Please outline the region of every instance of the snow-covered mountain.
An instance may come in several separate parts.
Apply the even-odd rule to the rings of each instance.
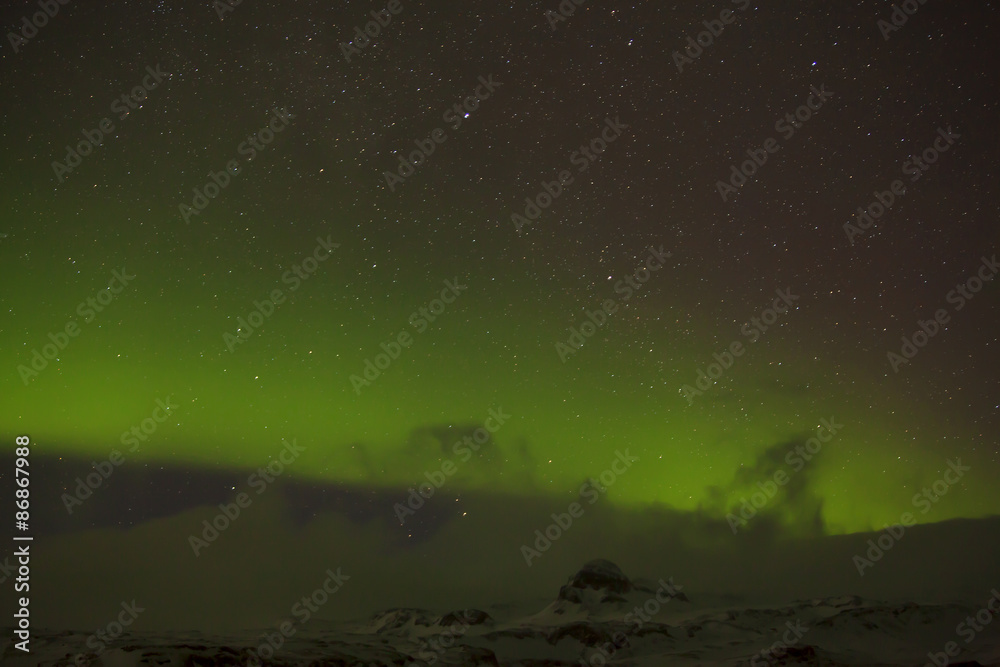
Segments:
[[[401,667],[454,666],[557,667],[561,665],[625,665],[639,667],[714,665],[1000,665],[1000,623],[979,623],[977,632],[962,624],[983,610],[957,605],[890,604],[854,597],[808,600],[764,608],[735,606],[711,600],[690,599],[672,580],[632,581],[612,562],[594,559],[570,577],[548,604],[536,602],[449,611],[443,614],[415,608],[392,608],[365,620],[334,625],[315,621],[284,638],[273,629],[238,636],[206,636],[196,632],[167,634],[126,634],[98,655],[89,632],[34,633],[31,656],[21,653],[9,641],[2,651],[2,665],[63,666],[75,665],[140,666],[249,665]]]

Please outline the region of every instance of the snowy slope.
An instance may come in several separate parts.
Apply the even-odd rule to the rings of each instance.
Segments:
[[[670,581],[633,583],[612,562],[593,560],[572,576],[548,604],[536,603],[531,609],[519,610],[508,605],[437,613],[421,609],[390,609],[366,620],[337,626],[317,622],[286,640],[273,655],[265,651],[264,665],[463,666],[556,667],[563,665],[601,664],[646,667],[669,665],[928,665],[928,652],[941,652],[950,640],[964,650],[950,664],[1000,665],[1000,622],[988,624],[968,642],[956,633],[957,623],[980,610],[954,605],[889,604],[852,597],[800,601],[770,608],[742,608],[691,599]],[[88,632],[35,633],[30,657],[20,652],[7,640],[0,655],[3,666],[38,665],[252,665],[249,650],[260,646],[260,632],[248,632],[245,636],[209,637],[196,632],[166,635],[128,634],[99,656],[86,648]]]

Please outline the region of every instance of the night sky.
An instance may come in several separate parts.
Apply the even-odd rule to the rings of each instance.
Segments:
[[[1000,510],[998,247],[997,3],[929,0],[897,27],[890,2],[556,2],[391,2],[375,37],[356,37],[386,4],[245,1],[233,7],[207,2],[67,3],[29,39],[17,38],[38,4],[12,1],[0,9],[3,161],[0,165],[0,435],[11,456],[15,435],[31,436],[38,585],[91,600],[98,620],[139,589],[150,598],[149,622],[197,626],[208,612],[164,585],[158,563],[170,563],[175,590],[237,591],[261,571],[280,571],[271,586],[290,589],[339,564],[357,575],[344,592],[353,605],[446,598],[474,581],[488,594],[534,588],[539,565],[558,580],[565,565],[613,552],[662,576],[654,555],[666,542],[711,555],[694,581],[750,543],[759,555],[783,540],[806,540],[815,553],[913,513],[926,530],[979,535]],[[527,568],[520,548],[558,512],[599,488],[591,524]],[[242,523],[196,557],[187,537],[242,490],[255,499]],[[445,570],[445,557],[481,551],[482,562],[450,563],[451,583],[395,588],[373,579],[388,563]],[[781,469],[792,480],[734,537],[728,516]],[[124,462],[78,507],[65,499],[98,463],[120,455]],[[958,461],[969,470],[922,514],[918,497]],[[410,517],[398,505],[439,472],[447,481]],[[837,565],[846,589],[860,581],[846,550]],[[84,622],[53,602],[45,618],[52,624]],[[808,440],[833,424],[836,434],[807,458]],[[281,474],[248,479],[286,452]],[[12,460],[3,459],[4,498],[10,498]],[[731,575],[736,583],[755,579],[752,568]],[[253,604],[229,597],[221,609]]]

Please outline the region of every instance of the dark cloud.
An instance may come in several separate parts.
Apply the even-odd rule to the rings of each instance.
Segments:
[[[206,630],[269,626],[285,617],[295,600],[318,585],[326,568],[340,567],[352,578],[323,611],[322,618],[355,617],[393,606],[457,608],[528,599],[550,602],[567,576],[591,558],[609,558],[635,577],[673,577],[696,602],[722,597],[756,603],[852,593],[882,599],[975,600],[1000,579],[1000,518],[960,520],[912,527],[861,577],[852,559],[865,553],[876,534],[825,536],[807,518],[818,508],[807,468],[777,505],[781,508],[754,518],[749,529],[734,535],[718,507],[686,512],[660,507],[626,509],[611,504],[605,495],[592,503],[572,493],[543,496],[481,490],[435,495],[401,526],[393,513],[393,505],[405,497],[405,490],[329,484],[287,476],[268,488],[195,557],[190,542],[218,512],[217,502],[230,502],[246,473],[123,468],[88,500],[85,521],[69,516],[57,501],[39,516],[33,551],[33,612],[40,627],[98,627],[122,600],[137,599],[149,609],[143,617],[144,628],[197,627]],[[799,439],[770,447],[716,496],[751,485],[784,464],[783,453]],[[521,552],[575,500],[583,506],[582,514],[528,567]],[[136,484],[146,484],[145,496],[157,501],[141,520],[127,521],[137,510],[123,499],[136,497]],[[33,464],[68,480],[75,469],[36,457]],[[198,473],[198,489],[217,488],[197,499],[184,491]],[[39,477],[38,496],[58,494]],[[785,530],[789,520],[804,528],[801,533]],[[64,604],[69,593],[75,604]]]
[[[814,434],[805,434],[777,443],[760,452],[751,464],[739,467],[728,485],[708,487],[705,510],[714,515],[735,516],[747,522],[739,526],[749,531],[802,536],[819,536],[825,533],[822,498],[813,488],[825,450]],[[809,439],[816,453],[811,453]]]

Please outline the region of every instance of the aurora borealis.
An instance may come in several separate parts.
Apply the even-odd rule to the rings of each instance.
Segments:
[[[501,552],[519,568],[519,546],[626,450],[638,459],[579,522],[623,527],[713,536],[677,540],[730,555],[726,515],[782,469],[790,480],[746,530],[767,540],[818,539],[875,531],[893,523],[959,459],[970,470],[917,523],[988,519],[1000,512],[1000,406],[997,284],[989,272],[999,248],[994,3],[928,2],[887,34],[892,6],[866,1],[839,8],[812,1],[778,7],[736,1],[677,5],[633,2],[392,3],[398,11],[360,4],[245,2],[223,7],[211,2],[67,4],[30,39],[0,48],[4,100],[3,221],[0,227],[0,437],[29,434],[47,477],[36,479],[39,535],[85,549],[98,564],[122,544],[151,556],[168,541],[189,559],[185,537],[292,441],[306,448],[270,491],[249,507],[265,522],[295,516],[296,544],[323,545],[326,532],[405,560],[427,545],[513,539]],[[61,499],[91,467],[118,452],[125,460],[74,514]],[[399,521],[393,507],[447,462],[455,467],[412,523]],[[831,421],[843,427],[810,458],[788,454]],[[1,9],[5,34],[19,31],[38,3],[16,2]],[[233,531],[199,559],[260,539]],[[296,551],[277,547],[258,563],[286,562]],[[360,44],[354,28],[378,20],[378,33]],[[817,90],[830,91],[823,103],[802,107]]]

